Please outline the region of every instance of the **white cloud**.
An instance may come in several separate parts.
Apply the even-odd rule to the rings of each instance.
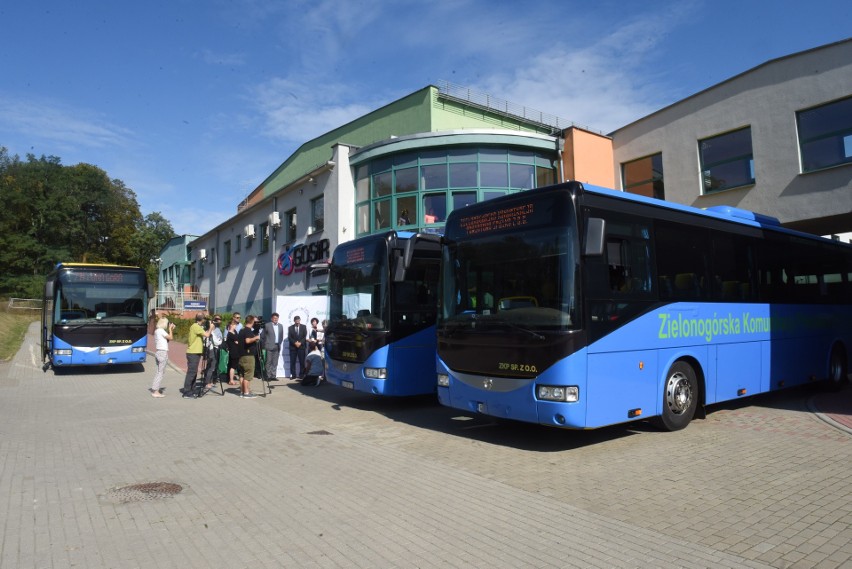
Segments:
[[[19,138],[29,141],[34,146],[43,143],[77,152],[79,147],[92,148],[105,148],[130,146],[135,134],[128,129],[112,124],[90,111],[78,109],[50,100],[24,100],[0,96],[0,129],[14,134]]]

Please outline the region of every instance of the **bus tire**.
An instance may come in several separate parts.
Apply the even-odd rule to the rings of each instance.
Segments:
[[[657,422],[662,429],[669,431],[676,431],[685,428],[693,418],[697,407],[699,393],[696,373],[690,364],[682,361],[674,363],[667,373],[664,387],[662,412]]]
[[[829,361],[828,376],[828,385],[831,390],[840,390],[848,382],[848,367],[846,355],[844,349],[839,345],[835,345],[832,349]]]

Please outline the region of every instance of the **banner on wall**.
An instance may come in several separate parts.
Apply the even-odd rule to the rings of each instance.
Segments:
[[[294,317],[299,316],[301,323],[305,325],[309,333],[311,328],[310,322],[311,318],[318,318],[321,330],[323,320],[327,319],[327,297],[323,295],[306,295],[302,296],[296,295],[284,296],[276,296],[276,306],[275,310],[279,315],[279,322],[284,326],[285,336],[278,365],[277,377],[290,377],[290,361],[289,344],[286,338],[287,330],[293,323]],[[301,372],[297,368],[297,373]]]

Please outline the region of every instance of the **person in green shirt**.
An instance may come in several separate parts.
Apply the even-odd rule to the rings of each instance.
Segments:
[[[186,355],[187,357],[187,371],[184,384],[183,393],[183,398],[192,398],[196,397],[193,393],[192,388],[196,380],[199,364],[201,360],[203,352],[204,339],[210,336],[215,326],[204,314],[198,313],[195,318],[195,323],[192,324],[189,330]],[[208,323],[208,327],[206,331],[201,323],[206,319]]]

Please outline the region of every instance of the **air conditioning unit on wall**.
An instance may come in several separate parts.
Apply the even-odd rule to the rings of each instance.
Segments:
[[[245,238],[250,239],[254,238],[255,236],[255,227],[253,224],[249,224],[244,227],[244,234]]]
[[[280,227],[281,223],[279,214],[277,211],[273,211],[268,217],[269,226],[276,229]]]

